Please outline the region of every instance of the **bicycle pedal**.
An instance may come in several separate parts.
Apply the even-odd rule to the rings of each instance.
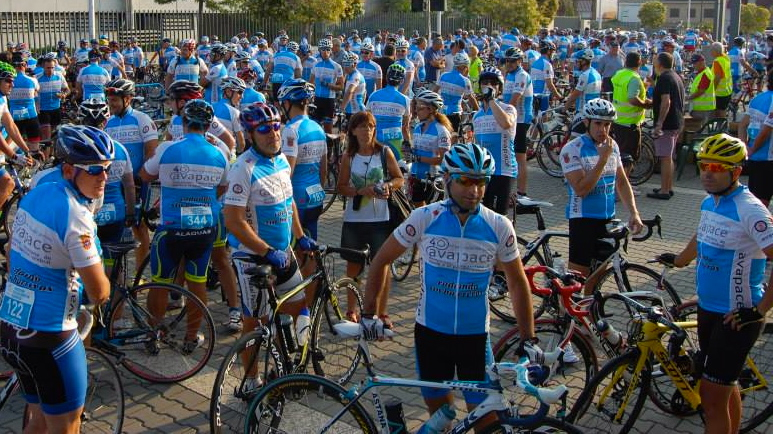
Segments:
[[[158,344],[155,340],[150,340],[152,341],[149,341],[144,344],[146,352],[150,355],[155,356],[159,354],[160,352],[160,348]]]
[[[317,350],[312,351],[312,360],[316,362],[324,362],[326,358],[323,351],[319,349],[315,349]]]

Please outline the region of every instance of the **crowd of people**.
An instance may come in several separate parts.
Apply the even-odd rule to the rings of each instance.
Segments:
[[[661,185],[646,197],[665,201],[673,198],[673,156],[687,117],[703,122],[726,117],[726,110],[749,77],[759,84],[734,137],[724,132],[705,139],[696,155],[706,197],[696,235],[682,253],[661,255],[661,260],[683,267],[697,257],[698,332],[706,360],[701,393],[708,432],[736,432],[742,407],[735,383],[773,300],[764,283],[766,258],[773,256],[773,220],[767,209],[773,190],[769,177],[773,156],[773,74],[765,74],[773,38],[757,34],[715,42],[709,33],[689,30],[683,34],[545,29],[528,37],[515,28],[505,31],[457,31],[446,36],[356,31],[336,37],[330,32],[312,46],[306,37],[295,43],[284,30],[269,42],[263,33],[240,34],[223,43],[217,36],[183,40],[176,46],[166,38],[148,59],[135,40],[82,39],[74,51],[62,40],[57,51],[34,58],[25,44],[12,44],[0,56],[0,150],[11,164],[26,166],[45,152],[40,143],[54,142],[54,167],[38,173],[16,216],[16,230],[7,245],[8,281],[0,310],[0,352],[19,374],[34,426],[77,433],[85,392],[85,355],[76,328],[77,301],[84,292],[91,303],[105,303],[111,286],[104,271],[112,259],[97,246],[122,240],[129,227],[137,243],[136,263],[150,255],[153,281],[183,283],[205,303],[208,265],[217,270],[229,308],[229,330],[249,332],[268,315],[266,302],[249,283],[246,270],[256,264],[272,265],[280,295],[310,274],[307,252],[315,250],[331,159],[328,134],[345,133],[347,146],[337,168],[337,193],[348,198],[342,220],[341,247],[372,248],[361,313],[354,299],[347,300],[347,319],[360,322],[367,338],[381,338],[392,325],[389,315],[389,264],[409,248],[418,247],[422,285],[414,328],[418,377],[430,380],[483,380],[490,355],[487,289],[494,270],[504,274],[522,336],[520,352],[538,363],[542,354],[534,334],[531,301],[512,222],[505,217],[512,196],[528,199],[527,130],[539,113],[557,104],[576,114],[572,129],[578,135],[561,149],[560,159],[568,193],[569,269],[588,277],[596,243],[621,202],[629,214],[629,227],[634,234],[642,229],[636,199],[641,193],[628,182],[628,172],[640,155],[643,125],[651,112],[655,152],[660,161]],[[153,118],[131,106],[137,84],[157,75],[173,118],[160,138]],[[153,234],[139,215],[151,181],[161,183],[161,223]],[[416,209],[396,227],[387,204],[392,192],[407,187]],[[453,399],[444,390],[426,389],[422,394],[431,413]],[[66,97],[79,103],[79,125],[63,123],[60,106]],[[0,204],[8,200],[15,186],[10,174],[0,168]],[[283,306],[294,317],[309,306],[302,292]],[[358,281],[366,263],[346,256],[346,274]],[[151,296],[150,312],[164,312],[175,300]],[[447,198],[430,204],[435,177],[439,178]],[[191,334],[181,351],[192,351],[202,338]],[[478,394],[464,395],[470,409],[482,399]],[[346,130],[336,132],[338,113],[344,113]],[[447,256],[432,254],[439,244],[451,250]],[[749,187],[740,183],[742,167],[749,172]],[[468,117],[473,137],[461,134]]]

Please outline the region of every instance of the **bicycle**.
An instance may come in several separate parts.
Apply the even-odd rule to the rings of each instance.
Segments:
[[[638,313],[630,323],[628,337],[628,350],[608,362],[593,378],[577,400],[567,419],[581,426],[600,432],[630,432],[643,408],[655,374],[655,360],[659,365],[656,372],[663,378],[668,377],[675,387],[674,400],[681,408],[700,412],[700,396],[698,391],[701,374],[694,369],[701,364],[695,361],[693,352],[684,350],[683,345],[688,337],[686,330],[697,327],[697,321],[672,321],[661,308],[644,306],[622,294],[614,294],[609,298],[618,298]],[[765,351],[767,339],[763,345],[755,345],[746,362],[739,384],[742,397],[743,409],[740,433],[749,432],[769,418],[773,411],[773,401],[770,394],[769,379],[773,378],[773,370],[766,362],[770,357]],[[773,334],[769,327],[765,327],[762,336]],[[663,346],[664,336],[668,336],[668,344]]]
[[[326,134],[327,148],[327,173],[323,187],[326,194],[323,205],[322,213],[326,212],[332,205],[338,196],[337,189],[337,184],[340,167],[340,162],[343,157],[346,146],[346,132],[348,128],[348,122],[344,113],[337,112],[334,119],[334,127],[339,132],[331,134]],[[341,196],[344,200],[345,205],[345,197]]]
[[[337,332],[343,336],[358,340],[358,354],[362,354],[363,364],[367,370],[367,377],[358,385],[345,390],[341,385],[321,377],[305,374],[292,374],[277,379],[267,385],[252,399],[248,412],[249,416],[244,426],[244,432],[286,432],[387,433],[395,427],[387,418],[384,402],[378,389],[382,387],[395,387],[408,388],[433,387],[448,390],[477,392],[486,393],[486,399],[447,432],[460,433],[470,431],[479,420],[495,414],[497,422],[485,428],[487,433],[502,432],[512,432],[512,428],[527,428],[532,432],[547,432],[580,433],[577,429],[561,420],[552,418],[546,415],[550,405],[562,401],[566,393],[566,387],[562,385],[552,389],[537,387],[530,382],[529,358],[523,358],[517,363],[495,363],[487,366],[487,381],[451,381],[437,382],[398,378],[379,375],[375,371],[367,341],[361,338],[361,329],[358,323],[344,322],[335,326]],[[540,400],[541,406],[535,414],[521,415],[516,406],[506,403],[502,378],[506,374],[516,374],[516,380],[511,383],[520,390]],[[369,392],[375,412],[368,412],[359,400]],[[560,350],[545,355],[546,360],[553,360],[560,356]]]
[[[368,257],[368,248],[364,251],[324,246],[311,255],[316,264],[315,272],[280,297],[276,294],[273,283],[271,266],[266,265],[256,266],[251,272],[250,284],[260,288],[265,288],[270,312],[267,322],[259,324],[256,330],[244,333],[226,354],[218,370],[213,387],[210,402],[210,428],[213,433],[241,431],[249,401],[264,383],[294,372],[306,372],[310,363],[315,373],[331,378],[338,384],[344,384],[350,380],[360,362],[360,355],[341,339],[333,325],[346,319],[346,310],[342,308],[340,300],[349,296],[354,298],[360,313],[362,303],[358,285],[353,279],[346,277],[331,282],[333,253],[344,253],[358,256],[364,259]],[[292,318],[278,312],[285,302],[308,288],[314,281],[318,284],[309,308],[311,320],[309,338],[305,343],[296,343]]]

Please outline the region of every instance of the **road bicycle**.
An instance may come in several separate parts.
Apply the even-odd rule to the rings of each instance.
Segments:
[[[358,353],[362,355],[363,363],[367,370],[367,376],[359,385],[346,389],[334,382],[322,377],[305,374],[293,374],[279,378],[266,385],[251,401],[244,427],[244,433],[269,432],[295,432],[318,433],[325,432],[348,433],[384,433],[395,432],[384,405],[385,401],[378,389],[387,387],[408,388],[432,387],[453,391],[479,392],[487,395],[483,402],[445,432],[456,433],[469,432],[482,418],[493,419],[487,427],[478,427],[487,433],[524,432],[579,433],[577,429],[561,420],[546,416],[550,405],[561,401],[566,393],[566,386],[560,385],[552,389],[534,386],[530,380],[530,372],[534,373],[527,357],[516,363],[493,363],[487,367],[487,379],[483,381],[449,381],[437,382],[398,378],[381,375],[375,371],[372,357],[366,340],[361,337],[361,326],[355,322],[338,323],[335,328],[340,335],[353,339],[358,339]],[[532,414],[521,414],[518,407],[506,401],[505,393],[510,393],[504,387],[516,385],[519,393],[526,393],[537,398],[541,404],[539,410]],[[361,401],[364,396],[370,396],[373,410],[369,411]],[[561,350],[545,355],[546,360],[551,361],[560,356]],[[516,375],[515,381],[503,381],[503,375]]]
[[[343,199],[345,205],[345,197],[337,193],[337,185],[341,161],[343,157],[346,146],[346,132],[348,128],[348,121],[345,114],[341,112],[337,112],[335,116],[333,125],[337,133],[326,134],[327,148],[327,172],[323,188],[326,195],[324,200],[322,212],[326,212],[332,205],[339,196]]]
[[[590,432],[630,432],[642,411],[655,377],[660,377],[660,383],[668,378],[674,386],[673,405],[681,407],[681,411],[701,411],[699,390],[702,373],[696,368],[702,366],[702,358],[696,357],[695,346],[685,349],[683,345],[688,338],[687,330],[697,328],[697,321],[672,321],[666,311],[657,306],[645,306],[623,294],[615,294],[609,297],[619,299],[637,311],[629,326],[627,351],[611,360],[593,377],[572,408],[568,419]],[[760,338],[752,349],[739,379],[739,385],[743,406],[740,432],[750,432],[768,419],[773,412],[773,402],[769,382],[773,377],[773,369],[770,365],[770,336],[773,332],[767,324]]]
[[[352,312],[361,312],[362,302],[357,282],[347,277],[332,281],[334,253],[342,253],[366,259],[370,249],[360,250],[322,246],[311,255],[316,264],[315,272],[281,296],[276,295],[271,266],[261,265],[247,271],[251,275],[250,284],[257,288],[264,288],[270,313],[266,323],[261,322],[256,330],[245,332],[226,354],[220,366],[213,386],[210,403],[210,428],[212,433],[241,432],[249,401],[264,383],[293,372],[306,372],[310,365],[313,372],[326,377],[339,384],[344,384],[350,380],[360,361],[360,354],[347,342],[341,339],[333,325],[346,320],[346,310],[341,300],[353,300],[358,306],[347,306]],[[291,316],[279,313],[282,306],[291,298],[308,289],[315,291],[309,307],[310,325],[309,338],[304,342],[296,342],[296,332]]]

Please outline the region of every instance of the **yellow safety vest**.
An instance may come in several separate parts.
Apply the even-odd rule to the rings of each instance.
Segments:
[[[732,95],[732,78],[731,74],[730,59],[724,54],[718,57],[713,61],[719,64],[723,72],[724,77],[714,84],[716,96],[721,97]]]
[[[623,125],[638,125],[642,123],[645,116],[645,112],[644,108],[635,106],[630,104],[628,96],[628,86],[631,80],[636,80],[639,87],[638,97],[643,100],[646,94],[646,90],[639,74],[631,69],[623,68],[615,73],[611,80],[613,85],[613,103],[617,112],[617,120],[614,122]]]
[[[693,80],[690,86],[690,93],[693,94],[699,90],[699,84],[703,77],[706,76],[710,82],[709,86],[703,94],[693,100],[693,111],[712,111],[716,109],[716,104],[713,73],[709,68],[705,68]]]

